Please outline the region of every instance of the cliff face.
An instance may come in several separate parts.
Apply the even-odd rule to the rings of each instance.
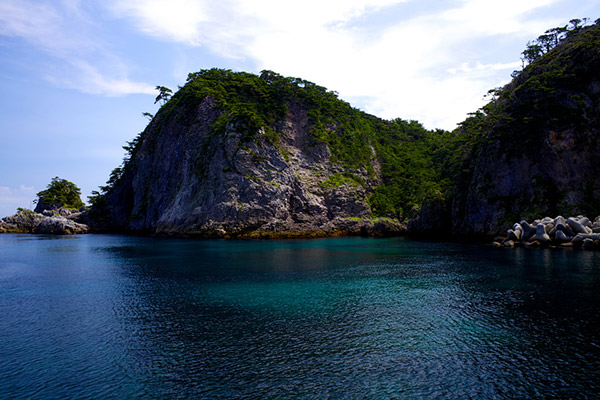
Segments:
[[[209,237],[284,237],[368,233],[396,233],[404,230],[403,222],[410,218],[409,233],[477,235],[502,233],[516,221],[547,216],[587,214],[593,216],[600,212],[600,28],[598,24],[585,28],[550,30],[565,36],[542,56],[536,58],[505,87],[494,90],[491,102],[465,120],[455,132],[428,131],[415,121],[385,121],[354,109],[324,88],[297,78],[285,78],[266,70],[259,76],[222,70],[207,70],[189,75],[187,83],[164,104],[143,133],[127,146],[129,153],[122,167],[116,169],[95,199],[89,217],[93,228],[171,235]]]
[[[396,218],[374,218],[367,198],[381,182],[381,169],[374,150],[367,164],[351,168],[335,161],[328,143],[315,140],[309,116],[310,108],[288,100],[282,118],[269,127],[249,130],[247,124],[228,117],[221,131],[217,126],[229,110],[218,103],[214,96],[206,95],[191,107],[177,107],[158,114],[140,138],[131,156],[110,189],[92,209],[96,227],[167,235],[209,237],[282,237],[368,233],[391,233],[401,231],[405,228]],[[333,122],[326,128],[329,134],[343,136]]]
[[[458,190],[451,206],[453,232],[463,234],[492,234],[504,231],[517,220],[547,216],[584,214],[589,215],[600,215],[600,26],[594,25],[572,34],[552,50],[526,67],[509,85],[496,91],[493,101],[465,122],[460,129],[463,136],[472,138],[473,146],[463,166],[464,172],[459,176]]]

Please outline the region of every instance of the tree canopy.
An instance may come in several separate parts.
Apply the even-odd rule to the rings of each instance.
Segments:
[[[38,198],[36,210],[42,207],[43,209],[64,207],[73,209],[77,209],[85,205],[84,204],[80,197],[81,191],[75,184],[65,179],[59,178],[58,176],[53,178],[47,188],[37,193]]]

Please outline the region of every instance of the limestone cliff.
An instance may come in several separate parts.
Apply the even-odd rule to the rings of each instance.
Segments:
[[[392,124],[353,109],[322,88],[308,82],[281,77],[269,72],[260,77],[211,69],[191,76],[189,81],[159,112],[146,129],[131,145],[130,154],[123,167],[114,171],[110,183],[95,200],[90,216],[96,229],[116,229],[133,232],[200,237],[274,237],[319,236],[341,234],[389,234],[404,231],[399,212],[382,212],[377,206],[381,188],[386,188],[387,176],[381,161],[390,166],[381,149],[385,144],[367,133],[378,131],[370,123],[389,129]],[[227,87],[235,86],[233,93],[215,89],[215,75]],[[306,97],[307,90],[318,91],[318,96]],[[244,83],[232,85],[243,77]],[[319,103],[324,96],[326,104]]]

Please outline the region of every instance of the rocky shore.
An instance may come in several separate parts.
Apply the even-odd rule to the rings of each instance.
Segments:
[[[87,208],[83,207],[81,209],[75,210],[62,207],[54,210],[44,210],[41,214],[27,209],[19,209],[15,215],[6,217],[0,220],[0,233],[24,233],[47,234],[59,234],[63,235],[88,233],[89,229],[88,225],[84,224]]]
[[[520,246],[527,247],[580,248],[588,250],[600,249],[600,215],[593,222],[587,217],[580,215],[579,216],[565,218],[561,216],[554,218],[547,217],[533,221],[531,224],[524,220],[513,225],[512,229],[508,229],[505,237],[497,237],[493,243],[494,246],[501,247],[516,247]]]

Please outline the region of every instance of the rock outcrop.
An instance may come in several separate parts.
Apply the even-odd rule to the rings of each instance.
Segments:
[[[89,230],[87,226],[61,216],[50,216],[41,220],[39,224],[33,228],[33,233],[44,234],[81,234],[88,233]]]
[[[593,222],[588,218],[580,215],[576,217],[570,217],[566,219],[561,216],[554,218],[547,217],[536,220],[531,224],[524,220],[519,223],[515,223],[512,228],[507,230],[505,237],[498,237],[494,243],[495,246],[513,247],[517,246],[534,247],[569,247],[582,248],[588,250],[600,249],[600,215]]]
[[[83,234],[89,232],[89,228],[86,224],[80,223],[83,219],[87,210],[83,208],[79,210],[73,210],[65,208],[60,208],[56,210],[44,210],[43,213],[37,213],[33,211],[20,209],[15,215],[6,217],[0,220],[0,233],[26,233],[66,235],[73,234]]]
[[[36,213],[30,210],[19,210],[15,215],[6,217],[0,220],[0,233],[31,233],[37,225],[39,225],[44,218],[43,214]]]
[[[293,100],[285,100],[286,114],[271,127],[248,129],[247,125],[229,119],[219,132],[216,128],[227,110],[208,94],[192,108],[179,107],[170,113],[168,108],[158,113],[141,137],[129,161],[108,193],[94,205],[91,214],[94,228],[174,236],[201,237],[241,237],[245,238],[319,236],[358,234],[396,234],[405,230],[405,225],[394,218],[376,218],[373,214],[368,199],[382,179],[379,165],[374,148],[366,165],[350,167],[337,160],[327,142],[315,140],[315,135],[311,133],[310,108]],[[325,129],[342,135],[343,131],[333,122]],[[189,88],[183,88],[180,96],[185,96]]]

